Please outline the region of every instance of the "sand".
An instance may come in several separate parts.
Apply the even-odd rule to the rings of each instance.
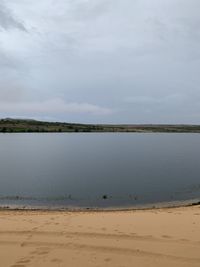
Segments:
[[[27,266],[48,267],[55,266],[64,267],[68,266],[72,267],[93,266],[131,267],[135,266],[140,267],[174,266],[176,267],[200,267],[200,206],[158,209],[150,210],[98,212],[69,212],[47,211],[0,211],[0,267],[23,267]]]

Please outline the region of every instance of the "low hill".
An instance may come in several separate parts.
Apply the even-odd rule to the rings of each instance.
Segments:
[[[185,132],[200,133],[200,125],[156,125],[152,124],[144,125],[135,124],[129,125],[120,125],[92,124],[79,124],[73,123],[53,122],[49,122],[33,120],[25,119],[13,119],[7,118],[0,120],[0,132],[6,133],[7,132],[11,133],[30,132]]]

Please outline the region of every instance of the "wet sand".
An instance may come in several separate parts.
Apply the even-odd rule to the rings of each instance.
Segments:
[[[94,266],[131,267],[135,266],[140,267],[155,267],[160,266],[164,267],[168,266],[173,267],[200,267],[200,206],[192,206],[190,207],[170,208],[146,210],[128,211],[71,212],[61,211],[10,211],[4,210],[0,211],[0,266],[5,267],[27,267],[25,266],[49,267],[53,266],[64,267],[68,266],[73,267],[85,266],[88,267]]]

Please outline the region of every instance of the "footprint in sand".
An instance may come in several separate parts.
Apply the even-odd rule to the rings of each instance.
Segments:
[[[109,258],[104,259],[105,262],[110,262],[112,260]]]
[[[38,248],[30,253],[33,255],[45,255],[49,253],[49,248]]]
[[[170,239],[172,237],[167,235],[162,235],[163,239],[164,238]]]
[[[27,236],[26,240],[28,241],[32,238],[32,234],[31,234]]]
[[[25,265],[17,264],[13,265],[10,267],[27,267]]]
[[[62,260],[60,259],[54,258],[56,259],[52,259],[51,262],[56,263],[62,263]]]
[[[45,255],[49,253],[48,251],[41,251],[36,254],[38,255]]]
[[[29,263],[31,261],[29,259],[25,259],[23,260],[23,259],[17,262],[17,264],[20,264]]]

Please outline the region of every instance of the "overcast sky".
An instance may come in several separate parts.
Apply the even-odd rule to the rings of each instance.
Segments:
[[[34,118],[44,120],[92,123],[200,123],[200,0],[194,0],[39,0],[0,0],[0,117],[17,117]]]

